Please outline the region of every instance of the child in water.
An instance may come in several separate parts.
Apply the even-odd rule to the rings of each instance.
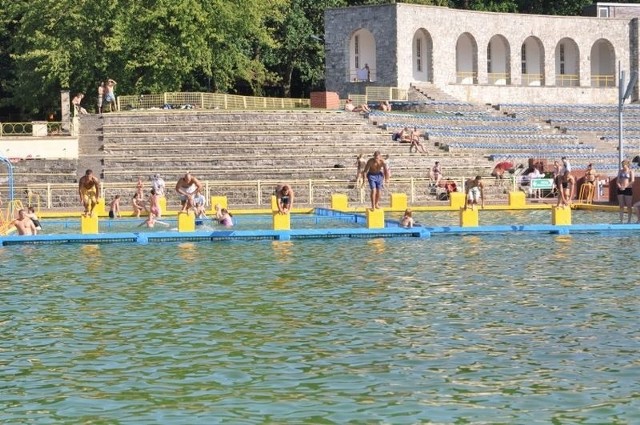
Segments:
[[[150,213],[147,219],[143,222],[138,225],[138,227],[140,227],[145,226],[149,228],[153,228],[156,224],[167,227],[171,226],[167,223],[162,221],[157,220],[155,214],[151,213]]]
[[[412,210],[410,209],[406,209],[402,219],[401,221],[401,225],[402,227],[411,228],[414,226],[415,222],[412,216]]]

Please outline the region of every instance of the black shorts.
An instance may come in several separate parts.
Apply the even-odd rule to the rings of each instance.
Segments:
[[[617,193],[618,195],[631,196],[633,195],[631,186],[626,188],[622,190],[618,189],[617,188]]]

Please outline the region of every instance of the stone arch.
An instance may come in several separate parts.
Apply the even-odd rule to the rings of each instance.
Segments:
[[[375,38],[371,32],[365,28],[360,28],[352,33],[349,42],[349,81],[353,82],[362,81],[376,81],[376,43]]]
[[[433,42],[430,33],[425,29],[420,27],[414,34],[412,42],[412,73],[414,81],[433,82]]]
[[[541,40],[537,37],[533,36],[529,36],[524,41],[521,47],[521,80],[523,86],[543,86],[545,81],[545,57],[544,46]]]
[[[572,38],[563,38],[557,43],[555,51],[556,73],[556,86],[580,86],[580,57],[578,45]]]
[[[615,49],[610,41],[606,39],[599,39],[592,46],[590,55],[591,75],[591,85],[594,87],[615,87],[616,85],[615,71],[616,67]]]
[[[510,55],[510,46],[508,41],[503,35],[494,35],[489,41],[487,45],[487,67],[488,83],[494,85],[509,85],[511,81]]]
[[[478,52],[477,43],[474,37],[470,33],[466,32],[459,36],[456,45],[456,82],[462,84],[477,84],[478,64]]]

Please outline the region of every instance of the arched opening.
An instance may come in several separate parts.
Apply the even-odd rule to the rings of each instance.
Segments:
[[[615,70],[615,50],[612,44],[607,39],[598,39],[592,47],[590,56],[591,72],[591,86],[596,87],[616,87]]]
[[[506,38],[500,35],[495,35],[490,40],[487,46],[487,65],[488,83],[495,85],[509,85],[511,82],[510,55],[510,47]]]
[[[555,53],[556,69],[556,86],[580,86],[579,52],[578,47],[574,40],[567,38],[563,38],[557,44]]]
[[[524,86],[543,86],[545,81],[544,68],[545,65],[544,60],[544,47],[540,39],[530,35],[523,43],[521,47],[521,75],[522,73],[521,84]]]
[[[468,33],[462,33],[458,39],[456,45],[456,82],[460,84],[477,84],[477,44],[473,36]]]
[[[424,29],[419,29],[414,35],[412,43],[412,50],[413,64],[412,69],[413,79],[416,81],[433,82],[433,63],[432,59],[433,45],[431,35]]]
[[[350,40],[349,49],[349,71],[348,80],[352,82],[357,82],[366,81],[364,82],[376,81],[376,48],[375,39],[372,33],[366,29],[361,28],[353,33]]]

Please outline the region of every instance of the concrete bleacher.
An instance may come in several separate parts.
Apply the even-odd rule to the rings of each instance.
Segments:
[[[334,111],[270,112],[200,112],[192,114],[168,111],[148,114],[133,113],[105,115],[102,150],[103,177],[106,182],[131,182],[138,176],[161,172],[169,178],[176,177],[188,170],[205,180],[296,179],[353,179],[355,175],[355,156],[361,152],[368,156],[377,149],[389,155],[395,177],[424,177],[436,158],[462,173],[478,172],[478,156],[452,156],[441,152],[437,155],[417,155],[408,153],[408,146],[392,142],[387,132],[371,124],[359,114]],[[490,166],[485,159],[480,168],[489,170]]]

